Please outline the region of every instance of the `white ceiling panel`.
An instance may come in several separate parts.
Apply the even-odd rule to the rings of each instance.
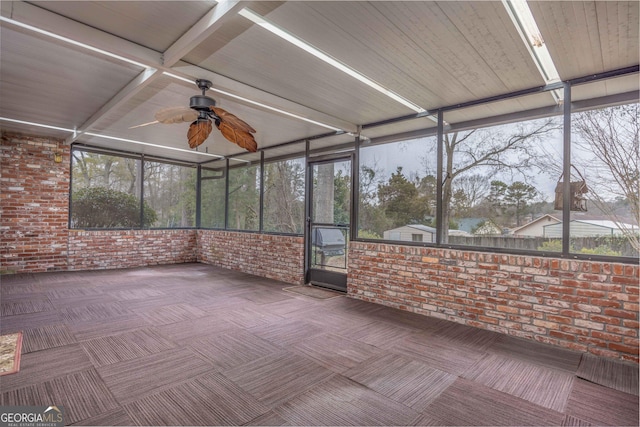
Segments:
[[[640,77],[637,73],[621,77],[573,86],[572,91],[572,102],[587,100],[595,98],[610,97],[631,92],[637,97],[640,84]]]
[[[548,48],[560,75],[561,79],[571,79],[618,69],[638,64],[640,52],[639,39],[639,15],[640,1],[534,1],[529,3],[544,41]]]
[[[39,37],[3,26],[0,31],[2,53],[0,57],[0,116],[72,129],[80,125],[141,71],[139,67],[113,60],[73,46],[59,44],[49,38]]]
[[[327,114],[331,114],[356,124],[379,120],[386,117],[408,114],[411,110],[399,104],[307,53],[259,27],[253,26],[198,65],[265,91],[304,105]]]
[[[544,83],[538,73],[506,11],[500,2],[291,2],[273,11],[267,17],[283,27],[390,89],[428,109],[536,86]]]
[[[206,13],[216,5],[216,1],[81,1],[37,1],[31,3],[45,9],[143,46],[162,52],[184,33]]]
[[[447,111],[444,116],[444,120],[453,125],[470,121],[487,119],[493,117],[500,116],[502,117],[516,114],[520,112],[541,109],[546,107],[560,110],[549,92],[544,92],[515,98],[507,99],[490,103],[474,106],[457,110]]]

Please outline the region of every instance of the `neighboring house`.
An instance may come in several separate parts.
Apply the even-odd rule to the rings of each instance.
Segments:
[[[587,237],[613,235],[622,235],[625,231],[619,226],[622,225],[627,230],[639,231],[639,227],[631,224],[617,224],[613,221],[609,220],[572,220],[570,223],[570,233],[571,237]],[[550,238],[562,238],[562,223],[561,223],[544,226],[543,237]]]
[[[386,240],[406,241],[434,243],[435,242],[436,234],[436,228],[418,224],[412,224],[388,230],[383,232],[383,238]]]
[[[463,230],[448,229],[448,235],[451,236],[471,237],[473,235]]]
[[[455,221],[458,225],[458,230],[471,234],[474,229],[478,227],[478,225],[486,221],[486,219],[482,218],[462,218]]]
[[[550,225],[557,224],[562,222],[561,220],[549,214],[546,214],[528,223],[516,228],[511,231],[511,234],[515,236],[530,237],[544,237],[544,227]]]
[[[490,219],[487,219],[482,222],[478,224],[473,232],[473,235],[503,235],[503,229],[497,225]]]

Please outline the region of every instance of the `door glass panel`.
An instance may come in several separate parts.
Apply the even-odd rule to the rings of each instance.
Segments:
[[[351,193],[351,160],[326,163],[319,163],[312,166],[313,189],[312,190],[311,220],[310,236],[311,240],[310,263],[309,267],[313,270],[321,270],[345,275],[347,266],[347,245],[349,233]],[[323,282],[329,281],[328,276],[321,276]]]
[[[321,226],[313,225],[311,234],[312,238],[311,268],[322,269],[339,272],[345,272],[347,265],[347,249],[346,247],[348,228],[343,227]]]
[[[348,225],[350,221],[349,216],[350,211],[351,165],[351,161],[342,161],[338,162],[315,164],[313,167],[313,200],[312,219],[314,223],[327,224],[335,224]]]

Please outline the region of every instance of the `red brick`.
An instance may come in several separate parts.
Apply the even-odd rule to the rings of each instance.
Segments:
[[[549,335],[555,338],[557,338],[569,341],[575,341],[576,337],[574,335],[554,330],[550,330],[552,331],[549,331]]]
[[[607,292],[598,290],[586,289],[578,289],[576,293],[577,295],[582,296],[597,298],[603,298],[607,296]]]
[[[590,332],[588,329],[581,328],[567,325],[560,325],[558,330],[575,335],[577,335],[588,336]]]
[[[614,283],[619,284],[638,285],[638,278],[634,277],[627,277],[613,276],[611,280]]]
[[[639,353],[639,347],[616,343],[610,343],[607,348],[617,351],[634,355],[638,355]]]
[[[605,332],[597,331],[593,331],[591,334],[592,337],[611,342],[618,342],[618,343],[622,342],[622,338],[621,336]]]
[[[546,319],[552,322],[566,324],[572,324],[574,320],[568,317],[567,317],[555,315],[547,314]]]
[[[591,314],[588,319],[593,320],[593,321],[610,325],[620,325],[621,323],[621,319],[619,318],[604,315],[598,314]]]
[[[577,342],[585,344],[592,346],[598,346],[596,347],[606,348],[608,347],[608,343],[607,341],[592,337],[587,337],[579,336],[577,337],[576,338]]]
[[[612,309],[613,308],[608,308],[604,310],[604,314],[609,316],[622,318],[634,320],[638,319],[638,313],[624,310]]]
[[[635,329],[622,327],[611,325],[607,325],[605,329],[609,332],[634,338],[634,337],[638,337],[638,329]]]

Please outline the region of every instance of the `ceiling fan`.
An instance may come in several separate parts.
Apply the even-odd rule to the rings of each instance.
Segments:
[[[202,91],[202,95],[195,95],[191,97],[189,107],[173,107],[160,110],[155,114],[156,121],[132,127],[134,128],[156,123],[170,124],[187,122],[191,121],[187,135],[190,148],[196,148],[206,140],[212,131],[212,121],[226,139],[251,152],[257,152],[257,144],[253,135],[257,131],[248,124],[236,116],[217,106],[214,99],[205,95],[206,91],[211,88],[213,82],[203,79],[197,79],[195,83]]]

